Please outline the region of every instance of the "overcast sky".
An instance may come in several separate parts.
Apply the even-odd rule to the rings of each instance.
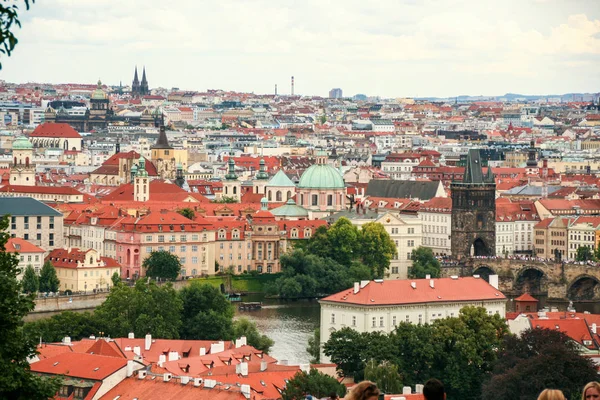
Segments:
[[[22,13],[22,29],[16,32],[20,43],[10,59],[4,58],[0,78],[11,82],[92,83],[99,78],[107,84],[131,83],[134,67],[146,66],[150,87],[175,87],[192,90],[220,89],[272,94],[276,83],[280,94],[290,93],[290,76],[295,75],[296,94],[326,95],[332,87],[341,87],[347,97],[359,93],[389,97],[418,96],[499,95],[507,92],[529,94],[551,94],[600,91],[600,0],[221,0],[217,1],[197,0],[158,1],[154,0],[55,0],[35,2],[30,11]]]

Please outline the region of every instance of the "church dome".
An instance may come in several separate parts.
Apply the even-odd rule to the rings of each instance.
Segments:
[[[16,150],[33,149],[33,146],[31,142],[24,136],[20,136],[15,139],[12,146],[13,150]]]
[[[91,97],[92,99],[97,100],[103,100],[107,99],[107,95],[102,89],[102,84],[100,80],[99,79],[97,88],[94,91]]]
[[[289,199],[285,205],[276,208],[270,211],[275,217],[295,217],[299,218],[301,217],[308,218],[308,211],[304,208],[300,206],[296,205],[295,201],[293,199]]]
[[[311,166],[303,173],[298,184],[298,188],[315,189],[343,189],[345,185],[343,178],[339,172],[333,167],[327,164],[319,163]]]

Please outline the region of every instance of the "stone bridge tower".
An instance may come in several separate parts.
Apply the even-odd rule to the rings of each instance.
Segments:
[[[451,250],[453,257],[460,259],[472,256],[490,256],[495,255],[495,219],[496,215],[495,194],[496,184],[490,166],[484,176],[483,172],[479,149],[470,149],[467,157],[465,170],[462,182],[452,182],[451,187],[452,208],[451,221]]]

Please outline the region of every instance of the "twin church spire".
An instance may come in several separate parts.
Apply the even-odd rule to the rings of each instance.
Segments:
[[[138,70],[136,65],[135,69],[131,92],[132,96],[141,96],[150,94],[144,65],[143,69],[142,78],[140,83],[138,76]]]

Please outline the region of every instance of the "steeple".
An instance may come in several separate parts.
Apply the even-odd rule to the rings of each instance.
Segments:
[[[140,89],[140,85],[138,76],[137,65],[135,68],[134,76],[132,84],[131,93],[132,96],[136,96],[139,95]]]
[[[259,171],[256,175],[256,179],[261,180],[265,180],[269,178],[269,176],[267,172],[266,171],[266,167],[264,159],[261,158],[260,163],[259,161],[260,166]]]
[[[133,83],[134,85],[138,85],[139,84],[139,80],[138,76],[137,65],[135,68]]]
[[[232,156],[231,155],[228,162],[228,166],[229,170],[225,177],[228,180],[236,180],[239,178],[238,177],[235,173],[235,163]]]
[[[145,65],[143,68],[142,81],[141,79],[140,90],[140,94],[143,95],[147,95],[149,92],[147,78],[146,79]]]
[[[538,166],[537,155],[537,151],[535,147],[535,143],[534,140],[531,140],[530,145],[528,152],[528,159],[526,163],[527,168],[537,168]]]
[[[483,171],[482,170],[480,155],[479,149],[469,149],[467,156],[464,176],[463,177],[463,183],[484,183]]]
[[[169,144],[165,129],[164,124],[160,126],[159,136],[157,141],[156,144],[151,147],[151,149],[173,149],[173,147]]]
[[[183,165],[180,163],[178,163],[176,167],[176,178],[174,182],[175,184],[181,188],[183,188],[183,187],[185,183],[185,179],[183,175]]]

